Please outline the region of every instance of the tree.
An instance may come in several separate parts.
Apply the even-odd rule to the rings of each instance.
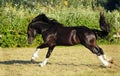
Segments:
[[[116,9],[119,10],[120,10],[120,0],[107,0],[107,2],[105,4],[105,9],[112,11]]]

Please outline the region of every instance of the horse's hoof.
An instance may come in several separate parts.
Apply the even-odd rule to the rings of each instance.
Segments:
[[[114,63],[114,62],[113,58],[111,58],[107,61],[112,64]]]
[[[105,66],[107,68],[111,68],[111,64],[109,64]]]
[[[42,67],[45,65],[42,63],[40,63],[39,66]]]

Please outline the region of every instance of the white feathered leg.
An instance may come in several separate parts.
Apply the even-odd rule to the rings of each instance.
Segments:
[[[103,63],[105,67],[111,67],[110,63],[106,60],[104,59],[102,55],[98,56],[98,57],[102,63]]]
[[[36,60],[34,59],[38,57],[38,53],[40,50],[41,49],[36,49],[36,50],[32,56],[31,61],[32,61]]]
[[[105,56],[107,55],[103,55],[103,58],[107,61],[113,64],[113,59],[110,57]]]
[[[46,59],[41,63],[38,64],[42,67],[45,66],[48,60],[48,58],[44,58]]]

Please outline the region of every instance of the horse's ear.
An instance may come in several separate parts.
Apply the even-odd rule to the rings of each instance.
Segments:
[[[40,16],[38,17],[42,17],[42,18],[47,16],[43,13],[38,15]]]
[[[44,14],[43,13],[39,15],[39,18],[41,18],[41,21],[48,23],[49,22],[49,18]]]

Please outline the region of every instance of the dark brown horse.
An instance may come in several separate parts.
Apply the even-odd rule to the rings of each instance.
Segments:
[[[101,37],[107,36],[109,32],[109,23],[108,25],[104,24],[108,22],[105,21],[105,18],[103,14],[100,14],[100,24],[102,31],[101,31],[94,29],[89,29],[88,27],[82,26],[69,27],[65,27],[60,23],[54,19],[52,19],[48,18],[45,14],[40,14],[31,21],[28,27],[28,43],[32,43],[33,39],[35,38],[36,34],[42,34],[42,35],[44,42],[44,43],[37,47],[37,48],[31,59],[31,61],[34,61],[35,58],[38,57],[38,52],[41,51],[39,50],[47,47],[49,48],[47,53],[46,56],[45,60],[41,63],[40,62],[40,66],[42,66],[42,68],[45,64],[46,66],[47,61],[50,56],[52,52],[56,45],[57,46],[70,46],[78,44],[80,44],[80,43],[90,50],[90,51],[98,56],[98,57],[106,67],[110,67],[110,65],[109,61],[107,61],[106,55],[104,53],[102,49],[103,48],[101,48],[97,45],[96,40],[97,35]]]

